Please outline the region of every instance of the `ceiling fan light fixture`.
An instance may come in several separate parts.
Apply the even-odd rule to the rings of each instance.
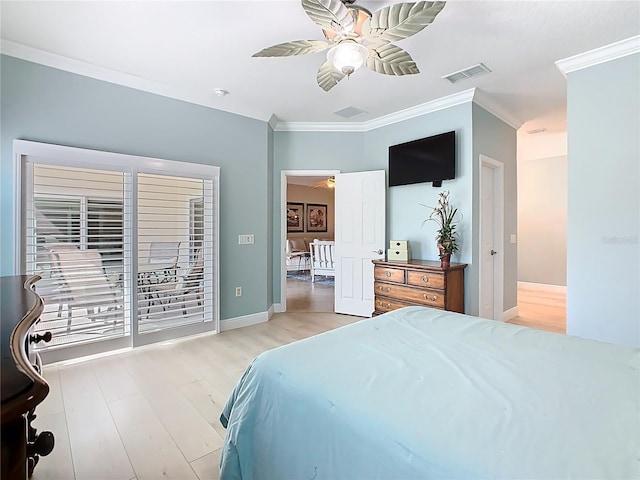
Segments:
[[[348,76],[364,65],[369,55],[369,51],[367,47],[354,41],[346,40],[331,48],[327,54],[327,59],[334,67],[337,70]]]

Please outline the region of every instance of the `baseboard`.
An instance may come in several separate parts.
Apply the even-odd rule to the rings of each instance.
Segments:
[[[269,312],[261,312],[253,314],[228,319],[220,320],[220,331],[222,332],[244,327],[258,324],[267,322],[270,317]]]
[[[546,284],[540,283],[531,282],[517,281],[518,285],[523,287],[535,290],[554,290],[562,292],[562,291],[566,292],[567,287],[563,285]]]
[[[503,321],[506,322],[518,316],[519,312],[519,308],[520,307],[516,306],[503,312]]]
[[[268,320],[269,320],[273,317],[274,313],[274,307],[275,306],[271,305],[268,310],[267,312],[268,316]]]
[[[281,313],[285,312],[285,310],[282,303],[276,303],[272,306],[273,308],[275,313]]]

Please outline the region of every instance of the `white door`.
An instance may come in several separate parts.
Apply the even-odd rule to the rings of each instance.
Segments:
[[[502,307],[503,286],[502,281],[502,245],[503,217],[502,196],[503,192],[502,179],[502,164],[487,157],[481,156],[480,195],[481,226],[480,231],[480,310],[479,315],[484,318],[499,320],[503,320]]]
[[[335,312],[366,317],[370,317],[374,309],[374,277],[372,259],[384,259],[386,214],[386,193],[385,170],[340,174],[336,175],[335,204],[335,250],[336,254],[335,269]]]

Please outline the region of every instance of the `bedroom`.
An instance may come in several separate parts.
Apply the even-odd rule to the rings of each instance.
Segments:
[[[345,172],[386,168],[385,148],[398,141],[452,128],[461,133],[462,170],[450,189],[463,205],[469,238],[475,235],[473,158],[483,153],[503,160],[507,166],[515,162],[517,131],[478,103],[483,101],[470,95],[463,103],[367,131],[290,131],[275,129],[264,120],[250,118],[105,81],[38,62],[26,52],[21,56],[3,51],[2,62],[2,234],[1,269],[3,275],[14,274],[13,177],[12,142],[15,138],[221,166],[221,178],[220,257],[220,316],[222,329],[266,321],[280,302],[280,170],[339,169]],[[638,345],[638,277],[637,162],[637,113],[638,52],[568,74],[569,157],[578,156],[583,160],[569,170],[568,295],[568,333],[619,343]],[[420,254],[430,258],[436,253],[428,235],[420,227],[420,203],[429,203],[436,189],[418,186],[389,192],[387,238],[422,238]],[[507,245],[504,308],[515,308],[516,249]],[[554,60],[580,54],[638,34],[637,23],[623,34],[601,34],[606,40],[579,51],[570,51]],[[472,268],[467,271],[467,312],[477,311],[477,273]],[[609,212],[609,198],[623,206],[620,216],[602,224]],[[474,246],[468,242],[457,259],[474,265]],[[255,245],[237,245],[237,234],[255,233]],[[507,231],[513,232],[517,221],[514,210],[506,212]],[[607,305],[593,292],[601,292],[601,278],[607,278]],[[317,66],[313,61],[307,72],[299,67],[298,75],[314,77]],[[613,308],[616,323],[602,321],[606,308]],[[235,287],[241,285],[244,295],[235,297]],[[601,100],[597,104],[590,101],[596,96]],[[600,139],[594,148],[592,138]],[[508,175],[515,177],[515,167]]]

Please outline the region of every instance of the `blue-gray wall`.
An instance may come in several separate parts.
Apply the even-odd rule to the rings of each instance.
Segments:
[[[476,166],[479,152],[508,163],[506,181],[514,181],[507,191],[510,196],[506,202],[513,206],[505,220],[515,234],[515,183],[516,133],[514,129],[470,102],[364,132],[275,132],[275,145],[274,222],[280,224],[280,188],[279,171],[284,170],[306,170],[337,169],[343,172],[388,169],[388,146],[453,130],[456,131],[457,163],[456,179],[444,182],[441,190],[428,183],[387,188],[387,239],[405,239],[410,241],[413,258],[437,260],[438,256],[435,240],[436,225],[431,222],[423,223],[431,211],[426,206],[436,205],[439,192],[443,189],[451,191],[451,200],[459,209],[462,215],[460,227],[461,239],[461,250],[453,256],[453,262],[469,263],[465,275],[465,299],[466,313],[478,314],[478,275],[473,246],[477,239],[473,232],[474,204],[477,200],[473,192],[477,182]],[[514,260],[505,272],[505,308],[516,306],[516,266]],[[279,248],[274,248],[274,302],[278,304],[280,297]],[[280,231],[275,231],[274,245],[281,245]],[[477,149],[473,145],[474,139],[482,144]],[[486,136],[484,143],[479,136]],[[482,133],[476,134],[476,127]],[[505,145],[496,145],[499,141]]]
[[[340,170],[344,172],[387,169],[388,146],[452,130],[457,134],[457,179],[443,183],[443,188],[451,191],[451,199],[461,212],[461,249],[452,260],[469,264],[466,274],[466,309],[471,315],[478,312],[478,278],[473,244],[478,242],[474,231],[478,154],[483,153],[509,164],[515,157],[515,130],[471,102],[364,132],[274,132],[268,123],[88,78],[2,55],[1,144],[0,274],[13,274],[14,231],[11,217],[14,209],[12,142],[16,138],[85,148],[221,166],[220,230],[221,316],[222,320],[266,311],[281,299],[280,282],[281,245],[280,230],[280,171],[285,170]],[[421,184],[387,189],[387,239],[409,239],[414,258],[436,259],[435,224],[423,223],[440,190],[428,184]],[[505,309],[515,305],[515,274],[505,268]],[[254,233],[255,245],[237,245],[237,236],[242,233]],[[515,205],[515,178],[506,203]],[[235,286],[243,286],[243,297],[235,298]],[[506,233],[510,231],[511,213],[505,215]]]
[[[568,188],[567,265],[567,334],[624,345],[640,346],[640,69],[640,54],[634,54],[612,61],[573,72],[568,74]]]
[[[270,274],[272,258],[269,253],[273,235],[269,203],[264,200],[270,197],[273,172],[272,142],[273,132],[267,123],[65,72],[6,56],[1,56],[1,67],[0,204],[0,274],[6,275],[14,274],[13,252],[16,233],[13,228],[12,214],[14,210],[12,140],[21,139],[92,149],[220,166],[220,290],[221,320],[266,311],[271,304],[272,286],[266,280]],[[238,245],[237,236],[242,233],[254,233],[255,245]],[[235,286],[243,286],[243,297],[235,298]]]
[[[502,244],[497,247],[502,249],[504,259],[503,306],[505,312],[517,307],[517,244],[511,244],[509,236],[517,233],[517,139],[515,129],[474,103],[473,108],[473,170],[474,174],[473,189],[473,232],[474,258],[479,259],[480,194],[479,173],[481,167],[480,155],[485,155],[504,164],[504,236]],[[475,285],[479,285],[479,272],[477,268],[470,273],[477,276],[472,279]],[[479,295],[478,288],[472,294]]]

